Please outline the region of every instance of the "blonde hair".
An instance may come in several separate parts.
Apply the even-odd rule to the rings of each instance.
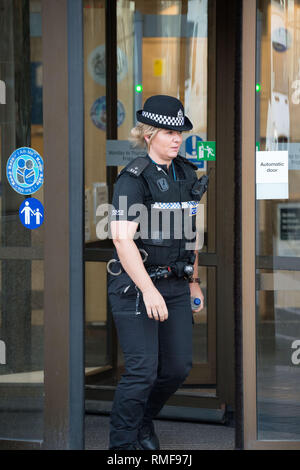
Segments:
[[[131,129],[129,140],[132,144],[134,147],[149,148],[151,144],[152,139],[153,139],[160,129],[160,128],[155,127],[142,123],[138,122],[136,126],[135,127]],[[145,135],[150,136],[150,140],[148,145],[145,139]]]

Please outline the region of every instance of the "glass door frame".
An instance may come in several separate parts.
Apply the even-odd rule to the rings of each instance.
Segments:
[[[300,450],[300,441],[257,440],[257,408],[256,331],[256,285],[255,281],[256,263],[255,235],[256,227],[255,207],[256,191],[255,156],[256,158],[255,137],[256,114],[255,110],[256,94],[255,88],[256,72],[256,21],[257,7],[256,0],[243,0],[242,65],[242,247],[242,299],[243,343],[242,362],[243,376],[242,380],[243,384],[243,431],[244,441],[242,445],[245,449]]]
[[[45,182],[45,203],[47,208],[45,224],[45,337],[44,342],[45,372],[44,439],[42,445],[42,449],[84,449],[84,416],[85,412],[84,391],[84,273],[83,266],[84,214],[84,152],[83,89],[83,17],[82,0],[42,0],[43,50],[43,72],[44,82],[43,91],[45,139],[44,147],[46,175]]]

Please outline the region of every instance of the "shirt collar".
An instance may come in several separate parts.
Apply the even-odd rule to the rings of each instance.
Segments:
[[[147,156],[151,162],[155,165],[160,167],[164,170],[168,172],[169,172],[172,166],[171,164],[169,167],[168,169],[166,164],[159,164],[153,161],[149,155],[147,153]],[[176,157],[172,160],[175,164],[177,160],[177,157]]]

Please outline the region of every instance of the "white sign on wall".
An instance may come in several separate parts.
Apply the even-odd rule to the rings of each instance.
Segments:
[[[289,170],[300,170],[300,143],[298,142],[289,142],[287,143],[278,143],[278,150],[288,150],[289,158]]]
[[[126,165],[135,158],[141,156],[145,156],[147,153],[146,149],[133,148],[128,140],[106,140],[106,166],[124,166]]]
[[[256,152],[256,199],[288,199],[288,150],[284,151],[260,151]]]
[[[6,104],[6,86],[4,81],[2,80],[0,80],[0,104]]]
[[[106,140],[106,166],[125,166],[137,157],[146,156],[148,150],[136,147],[134,148],[128,140]],[[185,144],[184,141],[180,148],[179,153],[181,155],[185,155]]]
[[[0,340],[0,364],[6,364],[6,346],[4,341]]]
[[[300,257],[300,203],[296,202],[290,202],[286,203],[277,203],[277,232],[275,248],[276,248],[275,256],[287,256]]]

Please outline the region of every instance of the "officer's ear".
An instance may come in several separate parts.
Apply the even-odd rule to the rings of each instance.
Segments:
[[[148,148],[150,144],[150,142],[151,137],[150,136],[145,134],[144,137],[145,141],[147,145]]]

